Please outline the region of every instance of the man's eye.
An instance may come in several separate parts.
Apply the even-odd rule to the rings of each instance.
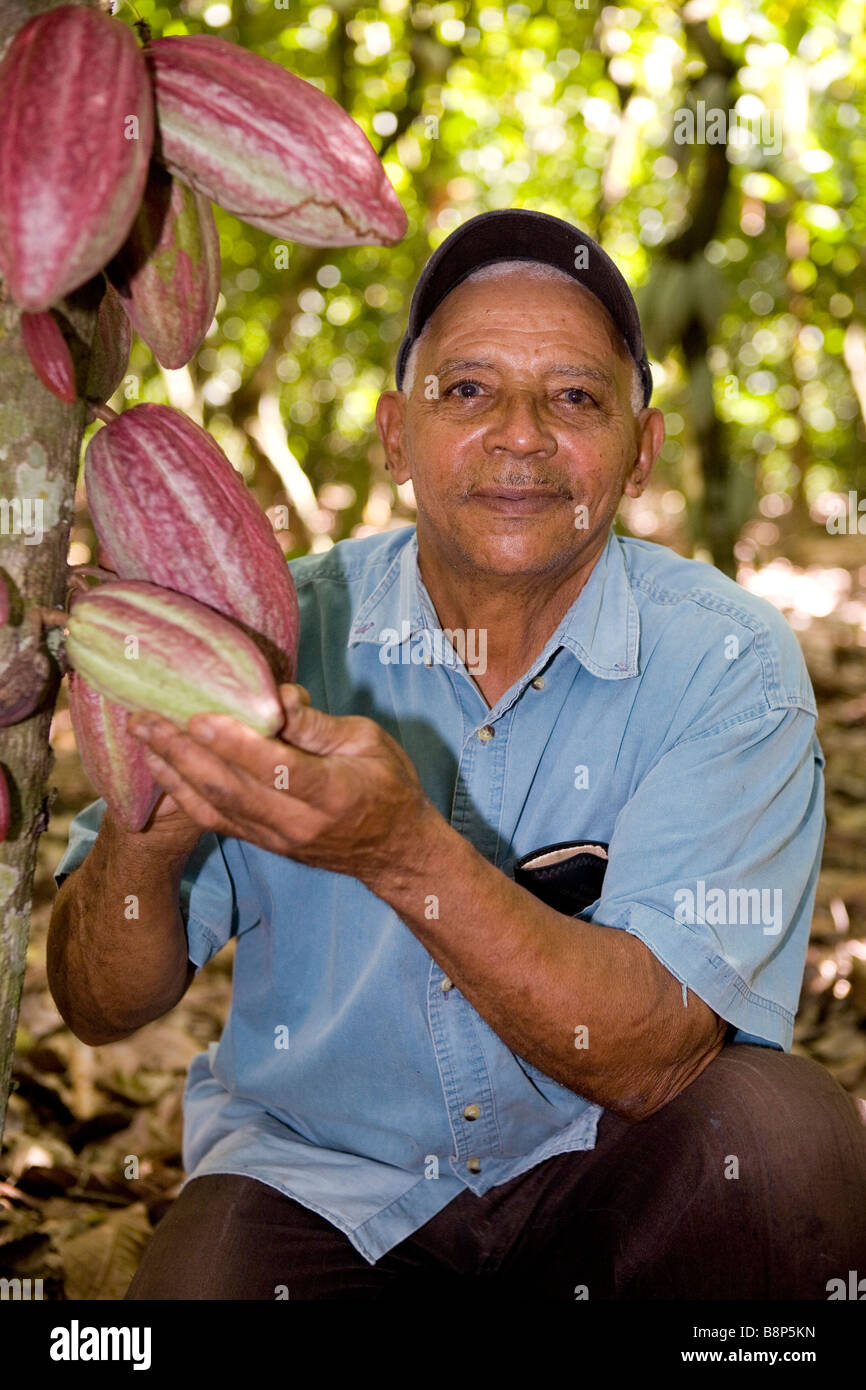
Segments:
[[[587,402],[594,404],[596,403],[593,397],[586,391],[582,388],[575,387],[566,389],[563,394],[567,399],[567,404],[577,405],[581,405]]]
[[[481,389],[481,384],[474,380],[468,379],[464,379],[455,383],[444,391],[444,396],[458,395],[462,399],[474,399]]]

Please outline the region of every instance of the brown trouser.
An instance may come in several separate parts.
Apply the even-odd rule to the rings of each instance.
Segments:
[[[272,1300],[280,1295],[295,1300],[447,1297],[460,1293],[547,1299],[826,1299],[828,1280],[866,1277],[866,1129],[854,1102],[817,1062],[751,1045],[729,1045],[681,1095],[650,1118],[633,1124],[605,1110],[594,1150],[560,1154],[479,1197],[466,1189],[433,1218],[371,1266],[331,1223],[261,1181],[232,1175],[205,1176],[189,1182],[159,1225],[126,1296],[138,1300]]]

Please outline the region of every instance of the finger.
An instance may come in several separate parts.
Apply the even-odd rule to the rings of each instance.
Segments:
[[[279,694],[284,707],[300,702],[307,706],[311,704],[310,693],[304,686],[287,682],[279,685]]]
[[[165,719],[152,709],[144,709],[131,712],[127,715],[127,730],[140,738],[159,728],[165,733],[178,727]]]
[[[339,751],[346,751],[346,745],[356,739],[360,722],[358,716],[333,716],[315,707],[297,702],[288,710],[285,724],[278,734],[279,739],[304,751],[321,757]]]
[[[219,810],[201,794],[199,790],[184,779],[174,767],[156,754],[146,751],[145,759],[155,779],[169,790],[171,797],[183,811],[204,830],[223,835],[246,840],[272,852],[286,854],[287,840],[285,834],[276,832],[270,825],[257,822],[239,821]]]
[[[319,759],[296,749],[278,738],[270,739],[264,738],[238,720],[223,715],[192,716],[186,728],[201,747],[215,754],[226,762],[241,768],[258,782],[279,791],[292,790],[300,799],[315,798],[316,790],[324,786],[325,774]]]
[[[320,761],[300,753],[275,740],[267,740],[228,716],[207,716],[214,724],[214,739],[205,743],[168,723],[149,735],[148,749],[160,755],[184,785],[198,797],[199,801],[221,815],[224,821],[235,826],[250,823],[300,843],[306,839],[311,829],[311,815],[316,809],[297,785],[298,779],[289,765],[304,760],[308,765],[306,781],[321,789],[326,778]],[[158,778],[173,794],[175,784]]]

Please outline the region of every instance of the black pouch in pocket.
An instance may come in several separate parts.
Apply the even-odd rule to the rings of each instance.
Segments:
[[[573,916],[578,914],[600,897],[608,859],[606,842],[563,842],[542,847],[523,856],[514,867],[514,880],[557,911]]]

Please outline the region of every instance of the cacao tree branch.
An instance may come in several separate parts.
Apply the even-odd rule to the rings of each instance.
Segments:
[[[16,606],[60,608],[65,598],[66,563],[81,445],[88,409],[83,397],[102,286],[100,277],[79,289],[60,306],[69,326],[69,341],[80,397],[73,405],[59,400],[44,387],[33,371],[21,337],[18,312],[5,293],[0,293],[0,504],[0,565],[12,580]],[[10,788],[10,822],[6,839],[0,846],[0,1138],[4,1126],[25,965],[38,845],[54,795],[45,791],[53,762],[48,736],[61,673],[53,660],[48,687],[38,709],[21,723],[0,730],[0,762]],[[31,17],[57,6],[44,0],[15,0],[0,7],[0,54],[4,53],[16,30]]]

